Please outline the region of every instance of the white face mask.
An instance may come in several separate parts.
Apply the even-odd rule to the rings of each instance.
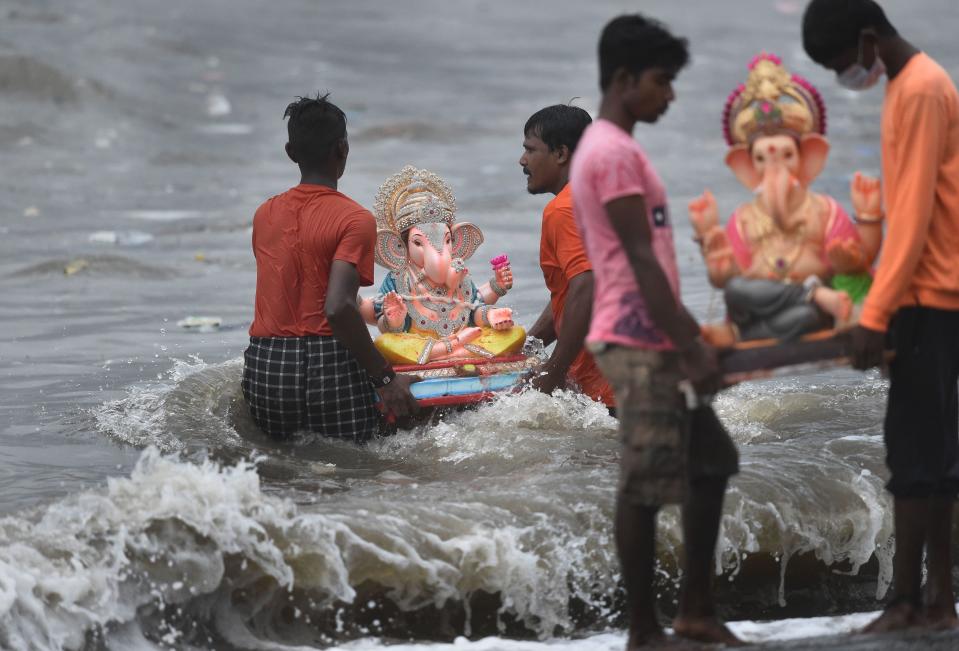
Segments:
[[[848,89],[857,91],[866,90],[874,86],[886,71],[885,65],[876,53],[874,62],[870,69],[866,69],[862,63],[863,55],[863,48],[862,41],[860,38],[859,47],[858,61],[837,75],[838,83],[842,86]]]

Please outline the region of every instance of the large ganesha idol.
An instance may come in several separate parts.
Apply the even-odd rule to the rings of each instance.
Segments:
[[[689,204],[690,217],[701,245],[711,284],[724,290],[728,322],[706,328],[706,335],[719,345],[760,338],[790,339],[817,330],[850,324],[857,304],[865,295],[871,283],[870,269],[881,245],[882,233],[879,180],[856,174],[850,187],[855,223],[834,198],[809,191],[810,184],[822,172],[828,153],[825,107],[817,90],[803,78],[789,73],[778,57],[763,52],[752,60],[747,81],[729,95],[723,116],[724,133],[729,147],[725,163],[755,198],[737,208],[724,229],[720,226],[716,201],[708,190]]]
[[[375,200],[375,214],[378,226],[375,261],[389,270],[377,297],[360,301],[361,312],[368,323],[377,325],[382,334],[375,339],[375,345],[388,360],[395,364],[417,365],[459,359],[491,359],[520,351],[525,341],[525,330],[513,323],[511,308],[493,306],[512,286],[512,273],[505,255],[492,260],[494,277],[478,288],[470,277],[465,263],[483,242],[482,232],[472,223],[455,221],[455,199],[449,186],[438,175],[407,165],[381,185]]]

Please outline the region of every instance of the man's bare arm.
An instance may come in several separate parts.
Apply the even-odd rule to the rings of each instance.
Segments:
[[[359,287],[359,276],[355,265],[341,260],[334,260],[331,267],[328,290],[325,305],[325,314],[335,337],[345,345],[357,359],[362,367],[372,376],[379,377],[389,364],[379,351],[374,346],[356,301]]]
[[[575,276],[570,280],[563,313],[562,325],[557,336],[557,344],[550,358],[542,367],[543,373],[533,381],[533,387],[548,394],[564,384],[569,368],[580,352],[589,329],[593,296],[593,272],[587,271]]]
[[[334,260],[331,267],[327,296],[324,311],[335,337],[347,347],[370,376],[376,378],[382,377],[390,365],[373,344],[357,303],[359,284],[359,276],[356,268],[353,264],[340,260]],[[418,410],[418,406],[409,389],[409,385],[418,378],[397,374],[390,383],[377,390],[387,408],[401,418]]]
[[[684,370],[699,394],[713,395],[722,386],[716,351],[701,339],[699,326],[672,291],[670,284],[652,249],[652,235],[647,217],[645,201],[641,195],[634,195],[610,201],[605,207],[612,226],[621,242],[651,318],[658,328],[667,335],[680,353]]]
[[[534,324],[527,333],[529,337],[534,337],[541,340],[544,346],[548,346],[556,340],[556,335],[551,305],[548,303]]]

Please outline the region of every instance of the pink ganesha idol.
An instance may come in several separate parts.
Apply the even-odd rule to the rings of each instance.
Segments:
[[[389,270],[376,298],[360,300],[360,309],[366,321],[381,331],[374,343],[389,361],[396,364],[422,364],[450,359],[491,358],[514,353],[522,348],[526,337],[524,328],[514,325],[511,308],[494,306],[512,287],[512,273],[506,255],[492,259],[493,278],[478,288],[470,277],[465,263],[483,242],[482,231],[472,223],[455,221],[455,199],[449,186],[434,173],[407,166],[380,186],[375,202],[375,214],[378,226],[375,261]]]
[[[717,345],[733,345],[736,341],[769,338],[784,340],[822,329],[848,325],[871,283],[870,270],[882,240],[882,217],[879,180],[856,173],[850,186],[855,224],[834,198],[809,191],[809,186],[822,170],[828,155],[825,107],[817,90],[801,76],[789,74],[778,57],[763,52],[750,62],[748,79],[729,96],[723,116],[724,135],[730,147],[725,162],[743,185],[755,195],[753,200],[738,207],[724,229],[720,226],[716,201],[709,190],[689,204],[690,218],[703,252],[711,285],[724,290],[728,322],[707,327],[704,332]]]

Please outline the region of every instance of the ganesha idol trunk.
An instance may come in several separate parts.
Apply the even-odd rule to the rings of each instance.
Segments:
[[[427,379],[414,385],[413,394],[424,404],[466,404],[518,386],[524,373],[539,361],[520,354],[526,339],[525,330],[513,323],[511,309],[493,305],[512,288],[512,277],[507,256],[498,256],[491,261],[493,279],[479,287],[472,281],[466,263],[483,241],[482,231],[473,224],[455,220],[456,204],[451,188],[434,173],[408,166],[388,179],[380,188],[375,201],[375,215],[378,223],[376,262],[389,270],[377,297],[363,300],[362,310],[368,323],[377,325],[381,332],[373,343],[398,372],[415,374]]]
[[[761,196],[772,216],[781,227],[788,228],[790,224],[789,218],[794,212],[797,205],[801,204],[806,194],[797,177],[793,175],[785,165],[770,165],[765,170],[761,187]]]

